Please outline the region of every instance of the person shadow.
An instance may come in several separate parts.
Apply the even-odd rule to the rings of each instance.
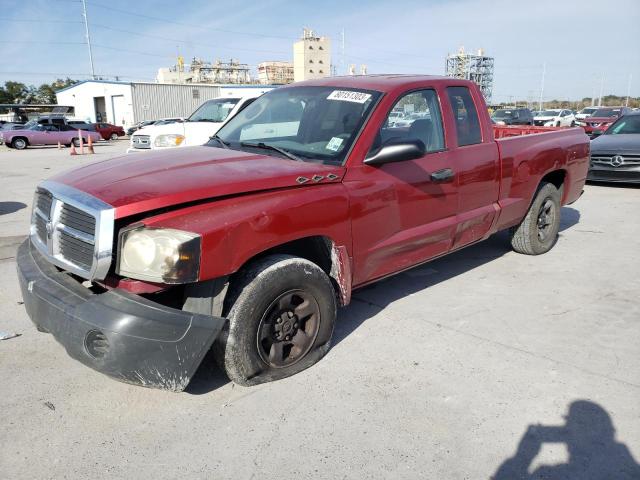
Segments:
[[[626,445],[615,440],[615,428],[607,412],[598,404],[585,400],[571,402],[565,425],[555,426],[530,425],[521,439],[515,455],[504,462],[495,473],[491,480],[610,480],[640,480],[640,465],[634,459]],[[565,443],[570,457],[566,463],[553,465],[542,465],[529,472],[532,463],[540,451],[543,443]]]

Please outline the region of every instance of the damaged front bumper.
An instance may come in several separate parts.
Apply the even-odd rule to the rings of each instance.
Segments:
[[[45,260],[28,239],[18,249],[17,262],[18,276],[27,313],[38,329],[52,334],[65,348],[71,357],[96,370],[124,382],[176,391],[184,390],[225,323],[224,318],[192,313],[167,307],[130,293],[114,289],[101,293],[95,293]]]

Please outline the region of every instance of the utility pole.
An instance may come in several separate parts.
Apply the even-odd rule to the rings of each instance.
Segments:
[[[627,93],[625,105],[626,106],[628,107],[630,94],[632,78],[632,74],[629,74],[628,85],[627,89]]]
[[[96,79],[94,68],[90,36],[89,30],[87,13],[86,4],[86,0],[82,0],[83,11],[83,15],[85,26],[85,33],[88,47],[90,64],[91,72],[92,79]]]
[[[344,28],[342,28],[341,35],[341,68],[342,72],[341,72],[344,76],[345,72],[345,32]]]
[[[539,101],[539,106],[538,110],[541,111],[543,110],[543,97],[545,81],[546,69],[546,63],[547,62],[543,63],[543,69],[542,74],[541,85]]]
[[[604,74],[603,72],[601,78],[600,91],[599,96],[598,107],[601,107],[602,105],[602,99],[604,83]]]

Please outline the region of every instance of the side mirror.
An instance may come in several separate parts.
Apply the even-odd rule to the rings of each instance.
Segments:
[[[426,152],[426,148],[423,142],[420,140],[414,139],[416,140],[409,140],[383,145],[378,152],[364,159],[364,163],[373,166],[415,159],[424,156]]]

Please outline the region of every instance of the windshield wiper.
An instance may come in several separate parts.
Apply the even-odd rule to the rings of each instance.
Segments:
[[[217,140],[225,149],[229,149],[229,143],[224,140],[221,138],[216,134],[212,136],[211,135],[210,139],[215,140]]]
[[[275,151],[285,156],[290,159],[298,161],[304,162],[304,160],[292,153],[286,150],[276,146],[262,142],[257,143],[253,143],[241,142],[240,145],[244,147],[248,147],[266,149]]]

